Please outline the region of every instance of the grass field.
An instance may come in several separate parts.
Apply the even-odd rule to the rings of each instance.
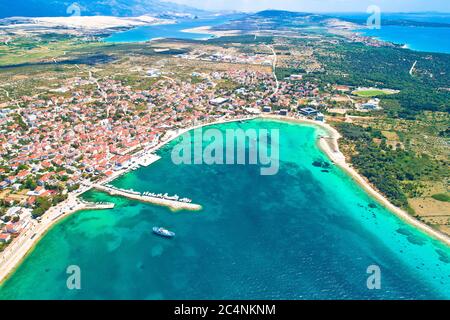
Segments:
[[[39,62],[52,61],[67,58],[72,53],[88,48],[100,47],[102,44],[94,43],[87,43],[71,40],[51,41],[53,42],[35,40],[32,44],[27,43],[28,39],[18,39],[8,45],[0,44],[0,66],[5,66],[27,64]]]
[[[444,202],[450,202],[450,195],[448,194],[440,193],[442,194],[438,194],[432,195],[432,198],[439,201]]]
[[[353,94],[362,97],[366,97],[366,98],[378,96],[383,95],[389,94],[385,91],[381,90],[361,90],[359,91],[354,91]]]

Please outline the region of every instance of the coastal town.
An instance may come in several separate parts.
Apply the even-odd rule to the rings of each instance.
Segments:
[[[9,101],[0,104],[0,152],[2,159],[0,165],[0,212],[2,224],[0,238],[0,248],[4,248],[20,234],[24,233],[52,207],[66,202],[70,195],[79,195],[95,185],[105,184],[123,173],[152,163],[159,146],[179,135],[180,131],[209,123],[267,115],[287,116],[324,123],[327,115],[345,116],[346,121],[352,121],[351,112],[370,112],[382,110],[379,99],[361,96],[359,92],[382,90],[388,95],[396,92],[389,89],[363,88],[341,85],[323,85],[303,78],[302,74],[291,74],[283,79],[276,78],[276,68],[285,64],[285,54],[265,45],[254,46],[253,53],[242,53],[237,49],[209,45],[172,57],[169,64],[163,59],[147,61],[140,66],[137,61],[130,67],[135,80],[139,85],[92,68],[79,69],[75,76],[57,82],[58,86],[42,94],[17,96],[7,95]],[[312,72],[321,68],[311,54],[294,52],[288,61],[306,65]],[[364,41],[368,39],[352,38],[352,41]],[[205,63],[200,69],[196,63]]]
[[[39,29],[31,28],[33,37],[23,37],[23,30],[18,29],[3,38],[0,50],[11,49],[14,55],[24,47],[30,50],[28,60],[23,63],[21,54],[12,62],[0,55],[0,114],[0,282],[5,279],[37,242],[54,224],[81,210],[109,210],[117,205],[109,202],[88,202],[84,196],[90,191],[163,207],[173,212],[183,211],[194,216],[205,208],[200,200],[170,191],[122,189],[113,183],[120,177],[158,162],[161,158],[160,149],[194,129],[231,122],[244,123],[258,118],[311,125],[322,129],[316,143],[326,156],[326,163],[316,161],[310,164],[328,175],[334,166],[341,168],[377,202],[368,204],[371,210],[380,204],[408,223],[446,244],[450,244],[450,207],[433,196],[447,193],[446,176],[440,173],[447,169],[448,114],[434,106],[413,115],[401,104],[413,101],[410,85],[415,91],[418,77],[424,77],[427,83],[444,75],[435,68],[445,64],[435,56],[412,53],[406,59],[402,46],[365,36],[352,30],[354,24],[326,20],[327,35],[294,31],[287,28],[261,30],[261,21],[270,25],[264,12],[257,22],[240,33],[233,29],[235,25],[205,29],[213,35],[209,40],[158,39],[138,44],[103,44],[100,35],[90,37],[99,30],[90,28],[88,33],[62,28],[62,34],[39,38]],[[380,53],[389,61],[381,72],[376,61],[366,68],[366,62]],[[130,27],[141,26],[146,17],[142,17],[125,21]],[[57,21],[44,20],[45,30],[52,29]],[[388,82],[384,77],[391,69],[394,80]],[[364,81],[369,71],[375,74],[373,81]],[[349,62],[348,56],[359,62],[358,68]],[[449,91],[441,83],[438,92]],[[395,69],[399,64],[406,72],[402,73]],[[112,25],[101,32],[112,32]],[[417,167],[427,167],[416,174]],[[371,152],[369,161],[364,152]],[[401,172],[392,175],[389,170]]]
[[[0,110],[0,152],[2,156],[0,171],[0,195],[2,230],[0,237],[2,249],[22,232],[26,232],[35,220],[39,220],[52,207],[60,203],[64,203],[71,194],[79,194],[81,189],[113,179],[125,171],[150,164],[155,156],[151,151],[181,130],[213,122],[269,114],[308,118],[321,122],[325,121],[324,113],[331,108],[332,101],[340,98],[346,101],[343,91],[350,91],[349,86],[332,88],[326,93],[321,93],[317,84],[302,80],[302,75],[292,75],[280,81],[273,76],[272,67],[275,58],[269,49],[265,55],[245,55],[225,49],[203,59],[203,52],[195,52],[174,58],[180,61],[184,59],[226,63],[224,70],[211,71],[206,67],[204,72],[194,71],[190,74],[190,79],[182,80],[171,78],[173,72],[152,68],[138,68],[142,81],[150,83],[150,88],[143,90],[134,88],[111,76],[98,79],[92,70],[85,70],[85,75],[66,79],[45,95],[22,96],[3,103]],[[356,104],[351,108],[371,110],[379,108],[378,102],[366,98],[365,103]]]

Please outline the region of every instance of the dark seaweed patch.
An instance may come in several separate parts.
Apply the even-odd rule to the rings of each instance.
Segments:
[[[331,164],[325,161],[321,160],[317,160],[313,162],[312,165],[316,167],[324,168],[325,169],[329,169],[331,166]]]

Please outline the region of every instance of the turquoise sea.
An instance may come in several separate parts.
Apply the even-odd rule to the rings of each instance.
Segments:
[[[209,34],[204,34],[183,32],[183,30],[206,26],[215,26],[223,24],[233,19],[241,17],[242,15],[233,14],[235,15],[229,15],[196,19],[180,20],[173,24],[167,24],[139,27],[127,31],[114,33],[103,41],[116,43],[139,42],[143,42],[158,38],[165,38],[188,39],[196,40],[207,39],[213,37]]]
[[[417,51],[441,53],[450,53],[450,27],[401,26],[388,24],[389,21],[399,20],[416,22],[439,23],[450,24],[450,13],[382,13],[381,18],[381,29],[369,29],[357,30],[367,36],[374,37],[381,40],[392,42],[397,44],[406,45],[409,49]],[[363,13],[337,13],[332,15],[342,18],[348,18],[363,21],[369,17],[369,14]]]
[[[450,53],[450,28],[446,27],[424,27],[383,25],[383,21],[394,20],[405,20],[425,22],[445,23],[449,23],[450,19],[450,14],[440,13],[390,14],[382,14],[382,25],[381,29],[363,29],[358,31],[367,36],[375,37],[381,40],[388,41],[398,44],[406,45],[409,49],[418,51],[444,53]],[[217,26],[238,18],[243,16],[237,14],[191,20],[179,20],[175,24],[140,27],[123,32],[119,32],[108,37],[103,41],[116,43],[131,42],[142,42],[151,40],[157,38],[168,38],[189,39],[198,40],[211,38],[211,35],[190,33],[183,32],[182,30],[205,26]],[[362,20],[366,19],[369,15],[365,13],[335,13],[329,14],[336,17]]]
[[[396,26],[383,26],[379,29],[373,29],[361,30],[364,35],[373,37],[382,40],[405,45],[411,50],[428,52],[443,53],[450,53],[450,28],[440,27],[436,28],[432,27]]]
[[[168,209],[93,192],[85,195],[88,200],[116,202],[116,209],[80,212],[69,217],[51,229],[17,270],[0,288],[0,299],[261,299],[450,299],[450,248],[436,241],[402,221],[373,200],[339,168],[333,166],[326,172],[313,165],[314,161],[329,161],[316,145],[316,139],[322,129],[277,121],[255,120],[244,123],[232,123],[213,126],[221,130],[229,128],[280,129],[280,172],[273,176],[261,176],[259,165],[173,165],[170,155],[176,141],[159,150],[162,159],[150,166],[130,173],[114,182],[116,186],[143,191],[164,192],[190,197],[205,208],[199,212],[172,212]],[[81,290],[69,291],[66,286],[66,269],[70,264],[81,267]],[[378,265],[381,271],[381,290],[367,289],[367,267]],[[176,239],[163,239],[151,234],[152,226],[164,226],[177,233]]]

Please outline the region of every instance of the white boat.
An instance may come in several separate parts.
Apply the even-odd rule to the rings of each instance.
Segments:
[[[171,238],[175,237],[175,233],[163,228],[159,227],[155,227],[152,229],[154,233],[163,237]]]

